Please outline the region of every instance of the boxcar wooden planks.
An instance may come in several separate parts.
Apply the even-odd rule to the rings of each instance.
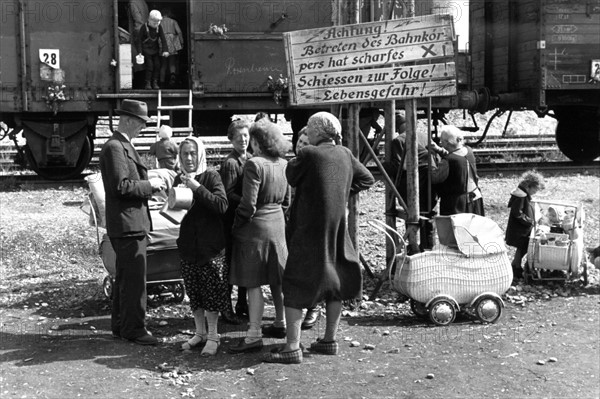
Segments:
[[[591,78],[593,71],[593,59],[600,59],[600,1],[596,0],[480,0],[470,2],[470,46],[472,53],[472,88],[487,86],[492,93],[506,93],[511,92],[538,93],[538,104],[544,105],[545,90],[586,89],[598,89]]]

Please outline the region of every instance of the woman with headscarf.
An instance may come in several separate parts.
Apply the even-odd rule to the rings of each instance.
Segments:
[[[295,197],[290,214],[290,230],[289,255],[283,278],[283,287],[287,333],[287,344],[276,351],[266,354],[264,361],[282,363],[301,363],[303,355],[300,346],[300,336],[303,308],[311,308],[324,300],[326,304],[326,327],[324,337],[311,344],[310,351],[335,356],[339,348],[336,336],[342,309],[342,301],[360,298],[362,291],[362,276],[358,256],[349,236],[346,219],[346,207],[350,195],[374,185],[374,177],[352,154],[349,149],[335,143],[341,143],[341,126],[336,117],[327,112],[319,112],[308,118],[307,133],[310,145],[300,150],[297,156],[289,162],[286,173],[289,184],[295,188]]]
[[[247,287],[248,296],[249,318],[247,336],[235,346],[230,348],[231,352],[238,353],[260,350],[263,346],[262,335],[284,339],[286,332],[281,285],[282,277],[288,253],[285,238],[285,214],[290,202],[290,189],[285,177],[287,162],[283,157],[291,149],[291,144],[286,140],[278,126],[267,120],[263,119],[252,124],[249,131],[254,156],[246,161],[243,174],[242,198],[236,212],[233,228],[233,240],[230,283],[238,286]],[[261,286],[269,284],[275,308],[275,322],[260,329],[264,308],[264,301]]]
[[[190,136],[180,144],[179,157],[182,172],[175,178],[174,187],[183,186],[191,189],[193,196],[192,205],[180,224],[180,234],[177,242],[181,260],[181,266],[186,292],[190,299],[190,306],[194,317],[196,332],[194,336],[182,345],[183,351],[204,345],[201,356],[215,356],[219,345],[219,337],[217,330],[219,312],[226,312],[230,306],[228,291],[228,271],[224,255],[225,241],[221,218],[227,209],[228,204],[226,194],[220,176],[215,170],[207,170],[205,150],[202,140]]]

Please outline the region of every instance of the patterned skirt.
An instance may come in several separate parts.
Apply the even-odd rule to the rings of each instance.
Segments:
[[[228,280],[228,268],[226,264],[224,255],[219,255],[204,265],[196,265],[198,264],[181,260],[181,269],[187,295],[189,296],[191,310],[203,309],[209,311],[217,311],[224,312],[230,309],[231,305],[229,293]]]

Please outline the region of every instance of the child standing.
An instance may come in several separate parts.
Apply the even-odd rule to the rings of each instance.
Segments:
[[[178,62],[178,52],[183,49],[183,35],[177,21],[171,18],[171,14],[169,9],[163,9],[163,18],[160,26],[164,33],[167,45],[166,50],[168,54],[167,58],[163,60],[160,76],[162,82],[166,82],[168,87],[173,88],[176,84],[177,80]],[[168,68],[169,75],[165,76]]]
[[[157,10],[153,10],[149,12],[148,22],[141,27],[139,33],[136,44],[136,49],[139,55],[144,55],[145,71],[145,90],[158,89],[160,88],[158,84],[160,73],[161,61],[160,59],[162,47],[162,57],[168,57],[167,45],[164,33],[160,25],[162,18],[161,13]]]
[[[511,197],[508,203],[510,210],[505,238],[507,245],[516,247],[515,257],[512,263],[512,267],[514,280],[522,278],[523,270],[521,266],[522,260],[527,252],[530,234],[534,223],[534,212],[533,207],[530,203],[533,195],[545,188],[544,180],[542,175],[534,171],[527,171],[522,176],[521,181],[516,189],[511,192]]]
[[[149,152],[156,157],[160,168],[170,169],[175,171],[177,168],[177,164],[178,146],[171,140],[172,134],[172,128],[167,125],[162,125],[159,130],[158,136],[159,140],[151,145]]]

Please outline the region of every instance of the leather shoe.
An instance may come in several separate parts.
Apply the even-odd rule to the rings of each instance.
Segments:
[[[261,340],[256,341],[251,343],[247,343],[246,344],[245,339],[242,338],[236,346],[229,347],[229,351],[232,353],[243,353],[255,351],[260,351],[263,347],[263,341]]]
[[[227,324],[238,325],[242,323],[242,321],[234,314],[232,310],[227,311],[222,313],[222,317],[223,321],[227,323]]]
[[[248,306],[247,304],[241,304],[238,302],[235,307],[235,311],[236,315],[240,318],[246,317],[247,318],[249,313]]]
[[[154,345],[158,344],[158,339],[155,337],[149,334],[144,334],[144,335],[129,340],[137,344],[142,345]]]
[[[305,317],[301,325],[301,329],[304,330],[311,329],[316,323],[320,316],[320,308],[318,307],[314,307],[316,308],[312,308],[308,309]]]
[[[282,339],[282,338],[286,338],[286,328],[284,327],[278,327],[272,324],[269,325],[263,326],[262,327],[262,332],[263,336]]]

